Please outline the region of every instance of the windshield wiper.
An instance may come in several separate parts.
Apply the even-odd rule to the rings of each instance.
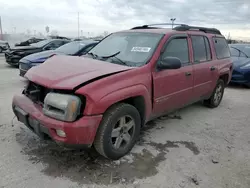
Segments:
[[[119,51],[114,54],[107,56],[102,56],[102,58],[109,58],[114,57],[119,54],[120,54],[120,51]]]
[[[120,62],[121,64],[129,66],[128,65],[128,64],[120,59],[121,58],[116,57],[119,53],[120,55],[120,51],[116,52],[116,53],[109,56],[102,56],[101,58],[107,59],[110,58],[114,58]]]

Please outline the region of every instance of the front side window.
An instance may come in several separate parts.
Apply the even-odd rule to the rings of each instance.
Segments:
[[[180,59],[183,65],[189,63],[189,56],[188,43],[187,38],[174,38],[176,39],[172,39],[168,44],[162,56],[162,58],[171,57],[176,57]]]
[[[121,61],[125,64],[129,66],[141,66],[146,64],[153,54],[157,46],[163,35],[163,34],[154,33],[132,32],[118,32],[111,35],[104,39],[93,48],[89,52],[89,54],[94,54],[96,58],[98,58],[101,60],[117,63],[121,62]],[[115,54],[115,57],[107,58]]]

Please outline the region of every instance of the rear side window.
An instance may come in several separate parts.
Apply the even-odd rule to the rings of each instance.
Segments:
[[[225,39],[226,38],[218,37],[213,37],[213,39],[215,47],[216,54],[218,59],[229,58],[230,56],[230,52],[229,47]]]
[[[183,65],[189,63],[189,56],[188,45],[187,38],[174,38],[176,39],[172,39],[167,46],[162,56],[163,58],[168,57],[176,57],[180,59]]]
[[[192,44],[194,55],[194,61],[197,62],[202,62],[211,60],[211,54],[209,42],[207,38],[208,37],[200,36],[191,36]]]

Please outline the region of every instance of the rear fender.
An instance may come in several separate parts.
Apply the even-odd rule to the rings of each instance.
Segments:
[[[221,69],[219,73],[219,75],[220,77],[224,75],[228,75],[228,78],[227,83],[224,84],[228,84],[230,82],[231,78],[231,72],[232,72],[230,68],[229,67],[225,67]]]
[[[103,114],[108,108],[114,104],[122,101],[126,99],[134,97],[141,96],[144,98],[145,104],[145,112],[146,112],[145,116],[147,120],[147,118],[151,112],[152,107],[150,93],[147,88],[143,85],[136,85],[128,87],[127,87],[113,92],[108,94],[100,99],[100,100],[96,102],[92,101],[87,102],[84,112],[85,115],[90,115]]]

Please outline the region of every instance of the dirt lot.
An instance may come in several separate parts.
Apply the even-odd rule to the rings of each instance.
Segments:
[[[151,188],[155,187],[174,188],[192,188],[196,187],[207,188],[250,188],[250,89],[238,87],[231,87],[226,89],[222,105],[216,109],[208,109],[199,104],[193,105],[168,116],[163,117],[149,123],[144,129],[138,143],[129,155],[118,161],[113,162],[98,156],[93,151],[70,151],[59,148],[53,143],[41,141],[23,125],[17,122],[11,108],[12,96],[16,93],[20,93],[26,81],[18,76],[18,69],[12,68],[5,63],[4,58],[0,55],[0,147],[0,187],[36,188],[51,187],[70,188],[87,187],[93,188],[104,187],[136,187]]]

